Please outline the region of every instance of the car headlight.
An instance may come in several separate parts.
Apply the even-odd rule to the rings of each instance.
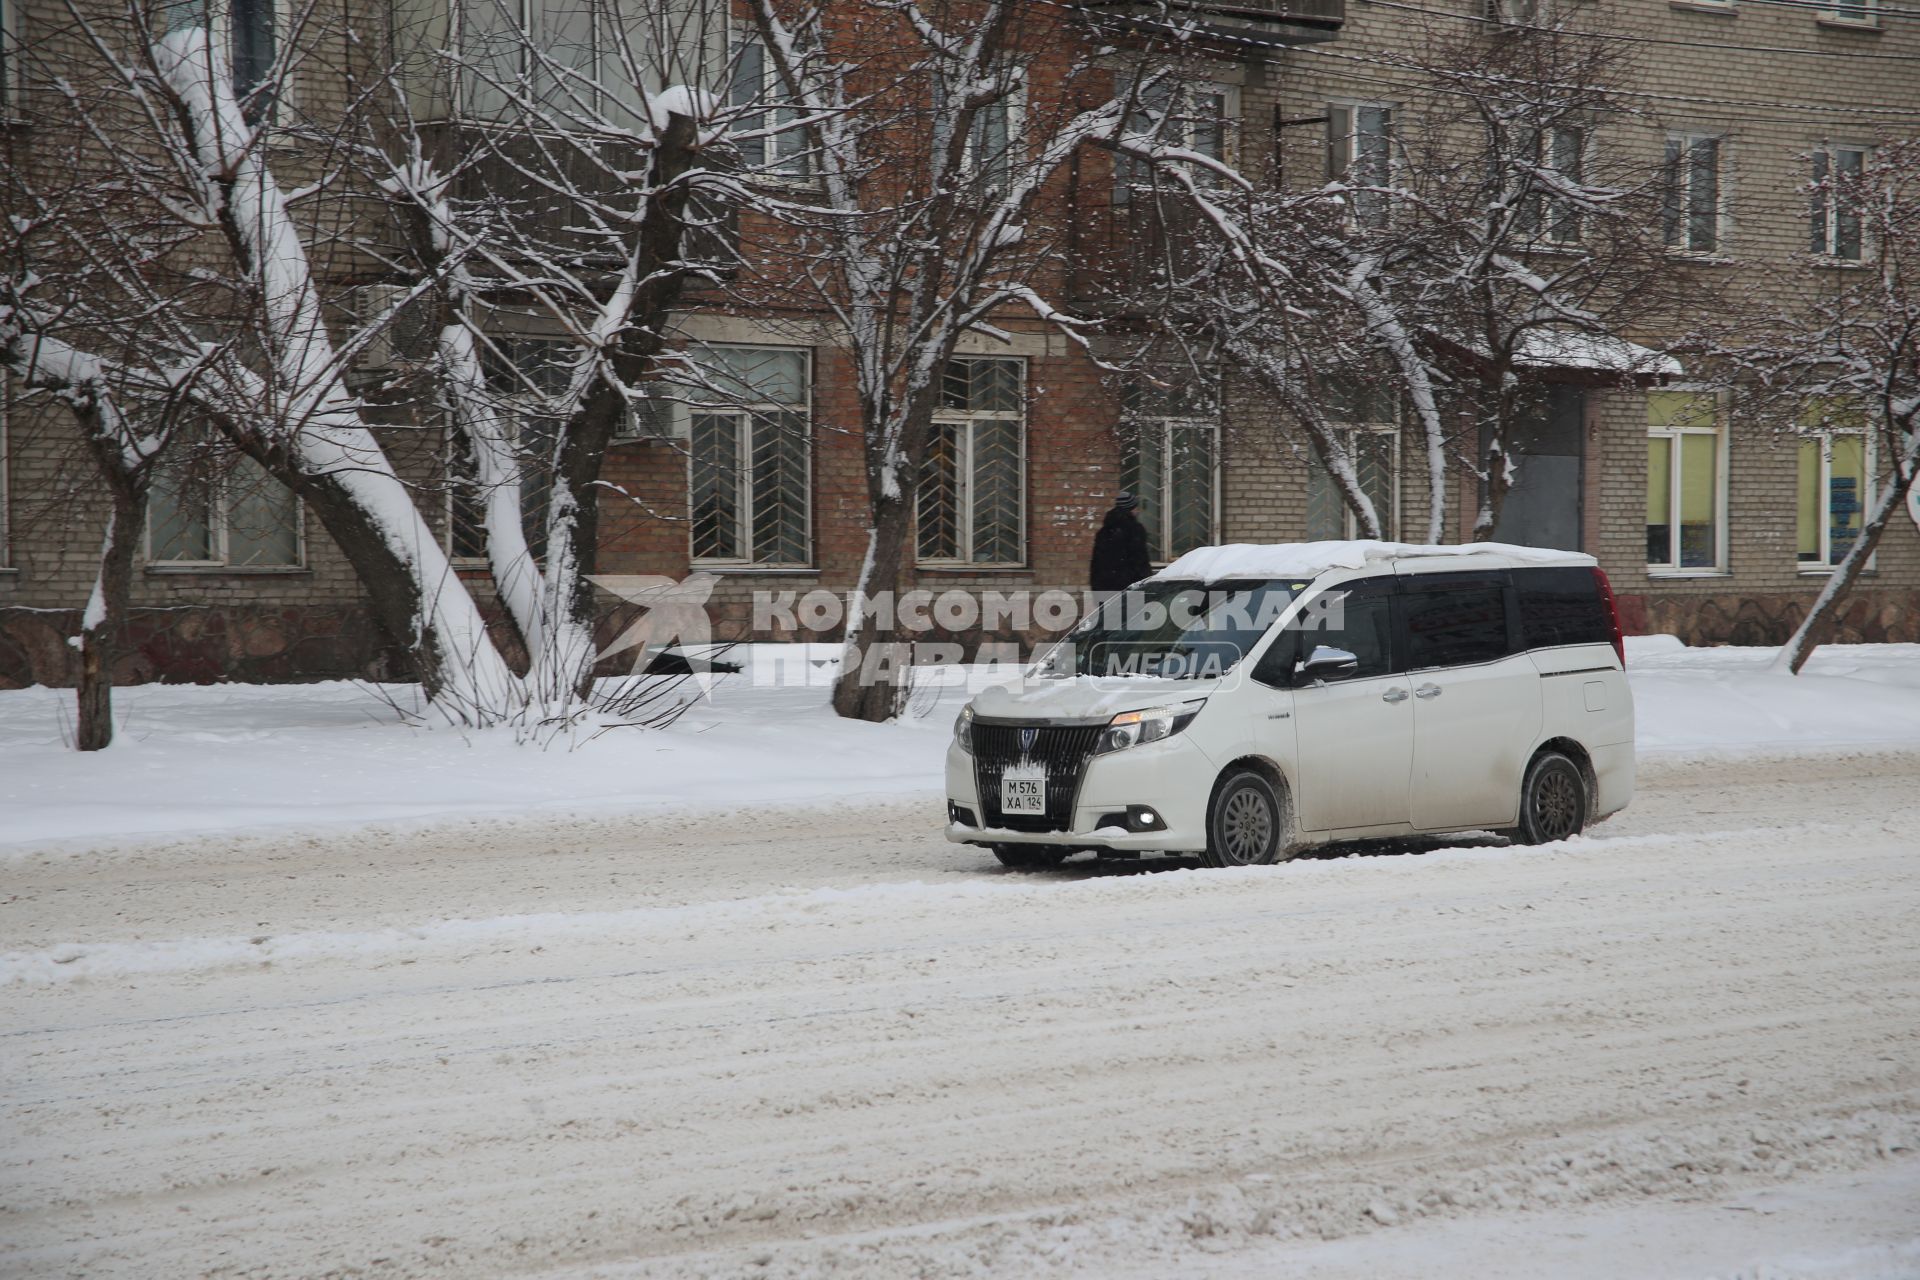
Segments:
[[[1095,754],[1103,754],[1170,737],[1184,730],[1204,705],[1203,699],[1176,706],[1165,706],[1121,713],[1114,716],[1100,734],[1095,747]]]
[[[974,719],[973,708],[969,705],[963,708],[956,719],[954,726],[954,736],[956,744],[969,755],[973,752],[971,737],[971,731]]]

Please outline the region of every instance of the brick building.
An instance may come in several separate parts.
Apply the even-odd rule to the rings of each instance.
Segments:
[[[1220,385],[1175,395],[1126,387],[1038,322],[1008,318],[1008,339],[967,339],[950,377],[905,586],[937,589],[1081,589],[1092,533],[1116,489],[1137,489],[1160,556],[1212,541],[1281,541],[1350,536],[1352,527],[1306,442],[1226,369]],[[1695,643],[1783,640],[1860,523],[1857,505],[1881,464],[1868,441],[1845,433],[1789,438],[1739,422],[1682,376],[1631,381],[1567,375],[1553,385],[1498,536],[1594,552],[1611,576],[1631,630],[1675,632]],[[1635,41],[1648,116],[1609,126],[1608,145],[1648,155],[1679,146],[1701,211],[1673,233],[1672,251],[1699,269],[1734,274],[1755,257],[1795,270],[1810,291],[1872,256],[1833,216],[1817,217],[1802,189],[1817,165],[1850,166],[1876,140],[1920,127],[1920,22],[1867,1],[1837,8],[1780,0],[1632,0],[1616,37]],[[824,319],[797,314],[772,320],[696,290],[678,328],[752,393],[740,410],[674,411],[616,441],[605,460],[600,573],[718,574],[721,634],[747,635],[753,592],[848,588],[865,552],[864,476],[849,368]],[[393,669],[345,561],[296,501],[239,471],[212,493],[157,493],[119,679],[289,679],[378,674]],[[1294,5],[1222,6],[1210,52],[1186,92],[1220,119],[1186,141],[1224,155],[1257,179],[1304,183],[1388,157],[1408,92],[1395,53],[1413,37],[1413,21],[1497,25],[1535,11],[1488,13],[1483,0],[1416,6],[1365,0],[1308,0]],[[0,443],[0,685],[71,680],[71,636],[93,578],[99,521],[74,439],[9,378]],[[1399,410],[1383,403],[1352,408],[1356,457],[1393,537],[1419,537],[1429,500],[1422,462]],[[1920,529],[1897,519],[1848,607],[1840,638],[1920,640]],[[416,420],[391,432],[456,563],[478,552],[457,500],[433,480],[444,456],[436,429]],[[1126,213],[1109,160],[1091,160],[1057,216],[1125,245]],[[1478,481],[1456,467],[1445,499],[1451,536],[1469,538]],[[33,44],[34,11],[0,0],[12,49]],[[9,110],[6,144],[18,157],[35,147],[31,112]],[[800,448],[768,448],[752,424],[785,421]],[[274,8],[221,6],[220,23],[273,22]],[[302,84],[309,108],[337,86]],[[9,102],[18,102],[18,59],[8,61]],[[1662,333],[1621,335],[1656,346]]]

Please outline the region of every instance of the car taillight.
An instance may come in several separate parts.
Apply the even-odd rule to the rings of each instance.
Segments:
[[[1600,597],[1604,604],[1611,634],[1611,643],[1616,652],[1623,670],[1625,665],[1623,629],[1621,625],[1616,601],[1606,574],[1596,566],[1592,571]]]

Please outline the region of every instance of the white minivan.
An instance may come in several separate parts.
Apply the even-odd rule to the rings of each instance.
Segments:
[[[1619,622],[1608,580],[1589,555],[1497,544],[1434,546],[1348,541],[1200,548],[1105,603],[1011,686],[981,691],[960,714],[946,764],[949,841],[989,847],[1009,867],[1049,866],[1073,852],[1198,854],[1214,867],[1274,863],[1312,845],[1347,839],[1487,829],[1533,844],[1565,838],[1624,807],[1633,795],[1634,723]]]

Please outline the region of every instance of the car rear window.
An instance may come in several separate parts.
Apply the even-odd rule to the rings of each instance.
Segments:
[[[1517,592],[1523,642],[1528,649],[1577,644],[1612,644],[1612,632],[1609,617],[1592,569],[1582,567],[1518,568],[1511,573]]]
[[[1467,665],[1496,660],[1509,654],[1504,581],[1496,575],[1437,574],[1405,580],[1405,593],[1410,669]]]

